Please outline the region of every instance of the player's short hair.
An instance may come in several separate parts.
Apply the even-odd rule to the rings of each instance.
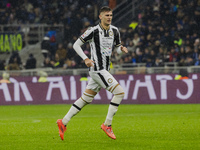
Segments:
[[[103,6],[100,10],[100,13],[104,12],[108,12],[113,10],[111,8],[107,6]]]

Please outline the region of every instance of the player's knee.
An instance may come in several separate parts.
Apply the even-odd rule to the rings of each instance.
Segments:
[[[119,105],[124,97],[125,94],[123,89],[119,84],[115,86],[113,91],[112,92],[114,95],[113,99],[110,101],[113,103]]]
[[[125,93],[124,92],[123,88],[118,84],[112,87],[111,88],[110,92],[116,96],[122,97],[123,98]]]
[[[81,95],[81,99],[85,102],[89,104],[90,103],[91,103],[94,98],[94,96],[97,94],[93,95],[95,94],[91,94],[84,92],[82,96]]]
[[[114,96],[112,100],[110,101],[116,104],[120,104],[122,100],[124,97],[124,92],[118,94],[114,94]]]
[[[122,99],[124,98],[125,94],[124,92],[120,92],[122,93],[114,94],[114,96],[115,96]]]

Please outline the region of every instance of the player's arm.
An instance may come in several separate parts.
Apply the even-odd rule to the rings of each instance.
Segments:
[[[118,54],[123,53],[121,52],[128,53],[128,49],[125,47],[121,45],[117,47],[116,46],[116,50]]]
[[[93,63],[95,62],[93,61],[86,56],[81,47],[84,43],[79,39],[77,39],[73,46],[74,49],[79,56],[84,60],[87,67],[92,67],[90,66],[94,67]]]
[[[121,52],[127,53],[128,53],[128,52],[127,48],[121,45],[120,33],[118,29],[116,30],[115,31],[115,40],[114,38],[115,44],[116,42],[115,48],[118,54],[123,53]]]

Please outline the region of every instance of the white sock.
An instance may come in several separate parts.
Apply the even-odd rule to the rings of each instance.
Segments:
[[[71,118],[77,114],[77,113],[88,103],[84,102],[80,97],[71,107],[67,114],[65,115],[62,121],[64,125],[67,125]]]
[[[104,123],[104,125],[108,126],[111,125],[112,125],[113,116],[114,116],[118,109],[118,107],[111,104],[110,103],[109,107],[106,119]]]
[[[112,125],[113,116],[114,116],[118,109],[118,107],[122,100],[124,96],[124,92],[122,88],[118,83],[114,88],[114,90],[112,92],[114,95],[110,103],[106,119],[104,123],[104,125],[108,126]]]

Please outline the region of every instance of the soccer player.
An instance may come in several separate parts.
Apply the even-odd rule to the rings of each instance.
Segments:
[[[112,124],[113,117],[117,111],[118,107],[122,100],[124,96],[124,91],[123,89],[116,80],[109,72],[110,66],[110,59],[112,51],[115,50],[119,53],[123,52],[128,53],[127,48],[121,45],[120,34],[118,28],[110,24],[113,16],[112,11],[109,7],[105,6],[100,9],[99,19],[101,20],[99,24],[93,27],[88,28],[73,45],[74,49],[80,57],[84,60],[87,67],[89,67],[89,75],[92,77],[89,81],[85,91],[79,99],[75,101],[75,102],[71,107],[67,114],[65,115],[63,119],[58,119],[57,122],[61,139],[64,140],[64,133],[67,129],[66,127],[71,118],[77,114],[85,105],[91,103],[97,93],[103,88],[109,91],[114,95],[110,103],[105,121],[101,126],[101,128],[111,139],[116,139],[111,126]],[[85,42],[89,42],[91,51],[91,59],[88,58],[84,53],[81,47]]]

